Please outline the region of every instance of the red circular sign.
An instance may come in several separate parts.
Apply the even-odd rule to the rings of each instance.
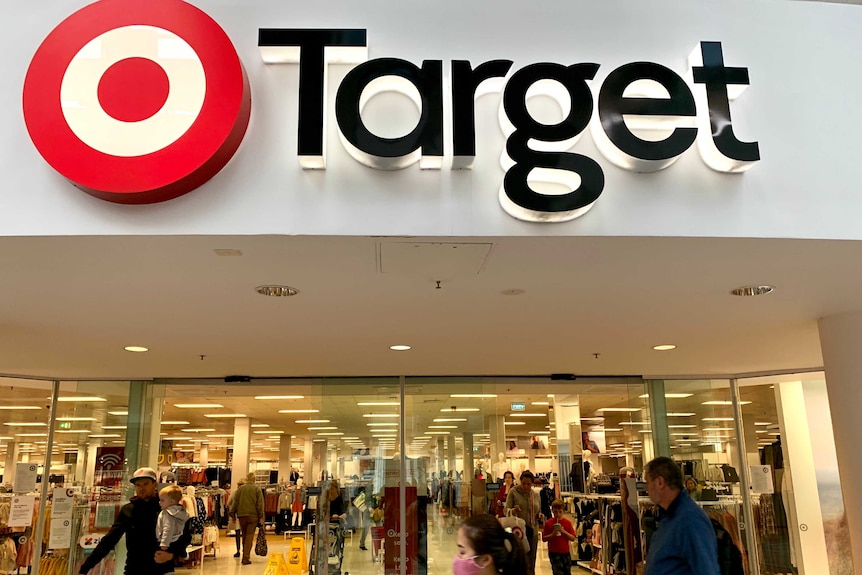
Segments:
[[[181,0],[101,0],[74,13],[53,30],[37,50],[26,75],[23,99],[24,117],[31,138],[41,155],[57,171],[86,192],[101,199],[124,204],[147,204],[169,200],[189,192],[203,184],[224,167],[237,150],[246,132],[251,112],[251,91],[245,71],[232,43],[220,26],[201,10]],[[179,37],[194,53],[205,76],[205,89],[199,111],[190,126],[171,142],[157,150],[139,154],[123,153],[113,154],[98,150],[82,140],[67,121],[61,100],[61,87],[72,60],[92,41],[107,33],[128,26],[134,27],[149,26]],[[141,62],[139,58],[124,58],[104,71],[93,89],[106,116],[134,127],[134,123],[148,120],[166,101],[168,92],[178,88],[173,82],[166,82],[165,72],[155,60]],[[121,96],[124,89],[130,91],[125,99]],[[139,74],[145,75],[134,81],[128,81]]]

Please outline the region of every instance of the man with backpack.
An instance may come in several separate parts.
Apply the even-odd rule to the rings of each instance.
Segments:
[[[650,543],[646,561],[644,575],[721,575],[717,558],[718,553],[714,528],[706,514],[687,494],[683,488],[683,475],[677,464],[671,458],[659,457],[649,462],[645,468],[646,489],[650,498],[659,508],[659,521],[657,530]]]

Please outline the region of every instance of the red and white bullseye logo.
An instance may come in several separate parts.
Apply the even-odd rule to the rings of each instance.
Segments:
[[[56,171],[91,195],[113,202],[132,204],[154,203],[176,198],[202,185],[226,165],[241,143],[249,123],[251,103],[249,81],[230,39],[211,17],[182,0],[101,0],[76,12],[54,29],[37,50],[26,76],[23,101],[25,122],[37,150]]]

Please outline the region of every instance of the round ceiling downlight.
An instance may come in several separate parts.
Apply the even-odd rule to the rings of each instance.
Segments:
[[[411,346],[405,345],[392,345],[394,346],[390,346],[390,350],[397,351],[408,351],[412,349]]]
[[[299,295],[300,291],[290,286],[276,285],[263,285],[255,287],[255,291],[261,295],[273,297],[289,297]]]
[[[731,290],[731,295],[743,297],[764,295],[772,293],[775,289],[775,286],[763,285],[756,286],[744,286]]]

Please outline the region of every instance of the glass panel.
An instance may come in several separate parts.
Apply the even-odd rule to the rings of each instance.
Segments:
[[[553,381],[546,378],[407,378],[405,388],[405,431],[409,490],[415,483],[417,492],[416,533],[417,564],[431,574],[451,573],[451,561],[456,549],[456,531],[465,518],[480,514],[503,514],[508,491],[514,490],[521,473],[528,469],[534,474],[535,508],[527,509],[527,497],[521,514],[534,527],[539,527],[538,516],[551,517],[550,503],[562,497],[571,512],[576,492],[619,493],[619,471],[626,466],[642,466],[645,446],[651,449],[651,432],[642,379],[580,379],[573,381]],[[545,543],[539,543],[536,532],[530,560],[536,562],[537,574],[551,574]],[[505,472],[513,472],[515,483],[504,483]]]
[[[740,379],[740,396],[746,403],[742,408],[747,451],[746,460],[751,469],[760,573],[823,572],[827,564],[832,575],[853,573],[848,531],[844,517],[843,499],[832,430],[825,378],[823,373]]]
[[[664,381],[667,422],[672,457],[682,468],[686,491],[703,508],[705,512],[730,534],[732,544],[743,557],[743,565],[746,573],[754,573],[748,563],[745,536],[745,517],[740,479],[740,456],[732,400],[730,380]],[[643,516],[654,516],[655,510],[651,503],[642,501],[640,506]],[[750,400],[742,398],[745,405]]]

